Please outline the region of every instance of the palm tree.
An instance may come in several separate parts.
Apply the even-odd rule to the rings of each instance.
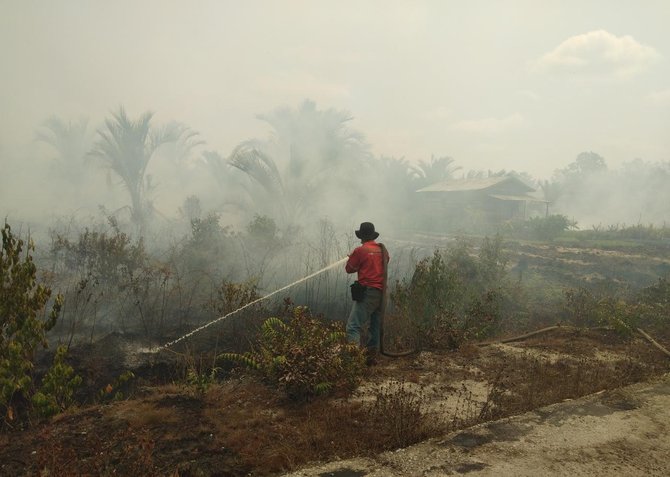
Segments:
[[[229,161],[230,166],[244,173],[249,182],[242,185],[251,201],[254,211],[260,211],[278,219],[283,224],[289,226],[294,223],[299,216],[304,213],[309,202],[305,199],[316,190],[309,179],[297,180],[289,174],[282,174],[273,158],[261,150],[261,145],[253,141],[247,141],[237,146],[231,154]],[[238,205],[243,206],[243,202],[238,201]]]
[[[346,123],[352,119],[348,113],[331,109],[323,111],[317,109],[313,101],[304,101],[298,109],[280,108],[259,118],[272,126],[274,133],[268,141],[246,141],[237,146],[230,156],[229,163],[233,168],[243,173],[248,181],[244,188],[256,210],[268,211],[282,226],[290,227],[300,217],[312,210],[318,208],[326,197],[339,199],[346,194],[347,182],[363,164],[363,160],[368,157],[367,147],[361,134],[348,129]]]
[[[432,155],[430,162],[422,160],[419,161],[418,165],[413,167],[416,172],[418,184],[419,188],[447,180],[453,177],[454,172],[461,169],[461,166],[453,166],[454,159],[447,156],[436,157]]]
[[[140,235],[144,233],[147,221],[153,208],[152,204],[147,200],[147,194],[152,188],[150,177],[145,177],[147,167],[156,150],[162,145],[169,143],[176,143],[182,139],[182,148],[187,148],[196,144],[195,138],[196,134],[186,127],[177,123],[172,123],[161,129],[151,129],[152,112],[145,112],[136,121],[130,120],[122,106],[118,111],[112,113],[112,117],[105,120],[104,127],[98,130],[98,139],[89,155],[97,158],[120,178],[130,195],[131,203],[130,207],[131,219],[138,228]]]
[[[84,176],[85,157],[92,143],[92,135],[88,129],[88,119],[81,119],[76,122],[69,121],[67,122],[60,118],[53,116],[44,121],[36,133],[36,139],[49,145],[57,152],[57,156],[53,158],[56,173],[71,184],[78,186],[82,183]]]
[[[382,185],[388,192],[389,196],[395,198],[402,203],[406,203],[419,187],[420,174],[415,167],[410,164],[404,157],[399,158],[382,156],[378,160],[375,170],[379,177]]]

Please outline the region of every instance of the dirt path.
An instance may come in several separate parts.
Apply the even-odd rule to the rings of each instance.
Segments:
[[[441,476],[467,474],[473,476],[666,476],[670,474],[670,373],[660,379],[549,406],[516,417],[490,422],[396,451],[383,453],[371,459],[351,459],[305,469],[287,475],[293,477],[350,477]]]

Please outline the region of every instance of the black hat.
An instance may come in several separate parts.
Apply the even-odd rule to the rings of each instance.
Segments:
[[[374,224],[370,222],[362,222],[359,229],[354,232],[358,238],[362,240],[372,240],[376,239],[379,235],[375,230]]]

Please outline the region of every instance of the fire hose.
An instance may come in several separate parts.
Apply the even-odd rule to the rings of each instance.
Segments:
[[[572,326],[559,325],[555,325],[517,336],[500,340],[478,343],[477,346],[486,346],[494,344],[501,344],[519,341],[547,332],[555,330],[581,330],[585,329]],[[655,340],[641,328],[636,328],[636,331],[651,344],[668,357],[670,357],[670,351],[669,351]],[[587,329],[594,330],[611,330],[611,327],[595,327]]]

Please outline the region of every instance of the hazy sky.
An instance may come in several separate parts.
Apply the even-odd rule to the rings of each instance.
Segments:
[[[254,117],[284,105],[296,107],[305,98],[316,100],[318,108],[346,109],[355,117],[350,126],[365,134],[375,153],[416,160],[429,158],[431,154],[452,156],[465,169],[517,169],[542,177],[574,160],[578,153],[591,149],[605,157],[611,168],[636,157],[651,161],[670,160],[670,1],[539,1],[284,1],[0,0],[0,155],[33,141],[35,128],[50,114],[73,120],[86,115],[96,124],[111,110],[123,104],[133,117],[146,110],[155,111],[157,120],[177,119],[200,132],[210,148],[227,155],[237,143],[253,137],[266,138],[268,126]]]

